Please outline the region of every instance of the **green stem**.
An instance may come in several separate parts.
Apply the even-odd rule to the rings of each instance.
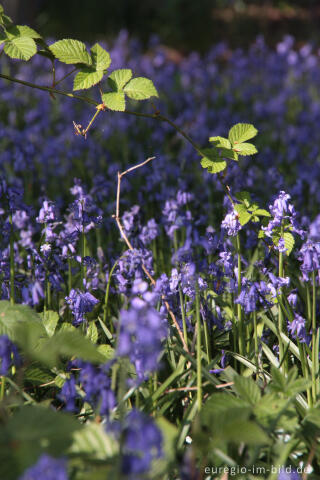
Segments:
[[[259,353],[258,336],[257,329],[257,313],[255,310],[253,313],[254,335],[254,342],[255,356],[255,360],[257,371],[256,377],[258,378],[259,370],[259,361],[258,357]]]
[[[305,345],[300,343],[300,341],[298,341],[298,345],[301,365],[303,377],[307,380],[309,379],[308,363],[307,360],[306,354]],[[309,387],[307,390],[307,396],[308,406],[311,407],[312,405],[312,397],[311,390]]]
[[[283,362],[284,350],[281,334],[283,330],[283,325],[284,321],[283,314],[280,303],[278,305],[278,330],[279,352],[279,362],[281,366],[283,363],[283,368],[285,371],[285,366]],[[283,258],[283,252],[279,252],[279,263],[278,274],[281,279],[284,275]],[[284,230],[283,226],[281,226],[281,238],[283,238]],[[282,289],[281,287],[279,296],[281,301],[282,301]]]
[[[0,402],[2,402],[4,398],[5,390],[5,386],[6,378],[5,376],[1,376],[1,381],[0,398]]]
[[[244,356],[245,352],[245,344],[244,329],[242,313],[242,308],[240,304],[238,302],[237,307],[238,326],[239,336],[239,351],[240,355]],[[239,232],[236,237],[237,259],[237,266],[238,270],[237,274],[238,286],[238,296],[240,295],[241,291],[242,276],[241,271],[241,252],[240,239]]]
[[[183,294],[180,286],[179,289],[179,294],[181,310],[183,327],[183,334],[186,345],[187,343],[188,345],[187,329],[185,312]]]
[[[68,257],[68,291],[69,295],[72,289],[72,274],[71,259],[72,258]]]
[[[52,87],[40,86],[33,83],[22,80],[6,75],[0,73],[0,78],[2,78],[15,83],[18,83],[31,88],[37,89],[51,93],[55,93],[59,95],[66,96],[72,98],[81,100],[93,105],[98,106],[98,102],[88,97],[83,96],[74,94],[64,91],[56,89]]]
[[[202,376],[201,353],[202,355],[201,348],[201,331],[200,308],[200,302],[198,286],[197,279],[196,281],[196,295],[195,304],[196,314],[197,336],[197,401],[198,411],[200,411],[202,406]]]
[[[118,263],[119,259],[118,258],[110,270],[107,284],[106,288],[104,304],[103,309],[104,310],[103,315],[103,321],[105,325],[107,321],[107,311],[109,295],[110,288],[112,276],[115,269]]]
[[[13,227],[12,214],[11,212],[9,216],[10,230],[10,303],[13,304],[15,303],[15,299],[14,282],[15,275],[14,256],[14,242]]]
[[[317,350],[316,345],[317,332],[316,329],[316,283],[315,270],[312,273],[312,369],[311,373],[312,379],[312,395],[313,403],[317,402],[316,401],[317,389],[316,380],[316,376],[318,372],[316,372],[316,367],[317,363],[316,354]]]

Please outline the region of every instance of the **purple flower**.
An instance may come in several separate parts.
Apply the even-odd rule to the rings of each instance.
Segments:
[[[130,411],[125,420],[124,435],[124,441],[122,465],[122,470],[124,474],[129,476],[129,478],[136,479],[138,475],[147,474],[151,467],[152,461],[163,456],[162,446],[163,442],[162,433],[152,418],[137,410],[134,409]]]
[[[147,225],[142,228],[140,234],[139,233],[139,238],[142,242],[145,247],[147,245],[157,237],[159,233],[159,229],[157,224],[155,220],[153,219],[152,219],[148,221]]]
[[[314,242],[311,240],[307,240],[302,246],[299,253],[299,259],[302,263],[301,267],[301,271],[303,272],[305,279],[308,279],[308,274],[311,272],[320,270],[320,242]]]
[[[238,215],[236,211],[232,209],[225,217],[221,224],[222,228],[228,232],[226,233],[230,236],[236,236],[241,229],[242,227],[238,219]]]
[[[76,408],[75,403],[78,396],[78,394],[76,388],[76,380],[75,378],[72,374],[71,377],[65,381],[64,385],[63,385],[60,393],[57,398],[65,403],[65,410],[71,412],[75,412]]]
[[[298,314],[296,313],[295,312],[294,318],[292,322],[288,321],[288,322],[287,326],[288,330],[294,339],[299,339],[300,342],[305,343],[309,343],[310,339],[310,335],[307,334],[305,326],[306,322],[304,318]]]
[[[8,374],[9,368],[14,365],[19,365],[21,360],[16,346],[9,338],[7,335],[0,335],[0,357],[1,361],[0,374],[4,376]]]
[[[297,215],[294,206],[290,202],[291,196],[283,191],[280,191],[279,195],[269,207],[270,212],[273,218],[270,221],[267,227],[261,227],[265,232],[267,236],[273,236],[275,229],[279,230],[282,226],[285,230],[288,229],[297,234],[303,238],[305,233],[299,226],[296,219]],[[284,239],[280,238],[278,246],[276,248],[280,251],[285,252]]]
[[[162,350],[162,343],[167,333],[167,327],[165,321],[160,314],[143,299],[136,297],[131,301],[131,307],[127,310],[122,310],[120,314],[120,332],[118,340],[118,348],[117,352],[119,356],[127,356],[135,366],[139,383],[147,377],[149,373],[157,370],[159,363],[159,357]]]
[[[89,292],[82,292],[78,289],[71,289],[69,296],[65,297],[65,299],[69,305],[74,317],[73,325],[78,325],[84,322],[84,315],[92,311],[95,305],[100,302]]]
[[[46,454],[42,454],[36,463],[31,468],[30,466],[18,480],[68,480],[67,467],[67,461],[64,459],[56,459]]]
[[[290,466],[291,467],[283,467],[280,472],[278,476],[278,480],[301,480],[301,478],[297,471]]]

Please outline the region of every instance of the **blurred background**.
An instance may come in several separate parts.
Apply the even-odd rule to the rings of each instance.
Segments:
[[[130,34],[138,38],[146,45],[153,34],[157,34],[163,44],[185,53],[191,50],[207,51],[214,42],[228,40],[229,45],[245,47],[251,44],[258,35],[262,34],[269,45],[274,45],[286,34],[294,35],[298,43],[310,42],[319,43],[320,37],[320,0],[294,0],[290,1],[276,0],[160,0],[16,0],[2,0],[3,5],[10,16],[17,22],[32,25],[44,35],[59,38],[66,36],[90,40],[98,38],[109,39],[125,28]]]

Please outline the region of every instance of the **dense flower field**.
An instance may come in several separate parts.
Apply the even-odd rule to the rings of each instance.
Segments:
[[[1,384],[0,475],[3,480],[143,479],[147,478],[180,479],[221,478],[316,479],[320,474],[319,342],[318,299],[320,256],[320,150],[318,136],[320,117],[320,56],[310,44],[297,49],[293,38],[287,37],[272,51],[259,37],[249,51],[229,50],[225,44],[214,45],[204,58],[195,53],[183,59],[152,39],[148,52],[141,52],[139,44],[122,33],[108,49],[112,59],[111,70],[126,67],[153,80],[161,96],[153,104],[134,105],[135,111],[166,114],[199,145],[207,145],[209,136],[227,136],[231,126],[238,123],[254,124],[260,133],[252,140],[260,153],[241,157],[222,174],[214,175],[201,166],[199,154],[170,125],[123,112],[106,111],[98,117],[85,138],[75,134],[74,125],[87,125],[94,110],[83,102],[1,80],[0,133],[0,277],[1,281],[0,330]],[[1,57],[2,73],[45,86],[51,85],[50,60],[38,55],[30,61],[18,64]],[[122,226],[131,248],[123,240],[116,222],[118,174],[152,157],[156,158],[122,177],[118,206]],[[57,65],[56,78],[67,76],[70,66]],[[63,89],[73,89],[67,77]]]

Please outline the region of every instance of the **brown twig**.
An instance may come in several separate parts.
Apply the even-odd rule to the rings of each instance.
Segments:
[[[305,470],[308,470],[308,467],[311,466],[315,454],[315,450],[317,442],[315,439],[312,444],[312,445],[307,461],[306,467],[304,468],[304,472],[302,476],[302,480],[307,480],[308,472]]]
[[[115,218],[118,228],[122,237],[130,250],[134,250],[133,246],[127,236],[121,223],[120,216],[120,204],[121,182],[122,178],[127,174],[145,165],[151,161],[155,159],[155,157],[150,157],[143,162],[132,167],[128,169],[123,172],[118,172],[117,177],[117,184],[116,207],[116,213],[113,217]],[[186,352],[190,353],[182,332],[174,314],[164,296],[161,296],[162,299],[169,315],[177,331]],[[155,280],[142,262],[142,268],[144,272],[150,281],[152,285],[157,284]]]

